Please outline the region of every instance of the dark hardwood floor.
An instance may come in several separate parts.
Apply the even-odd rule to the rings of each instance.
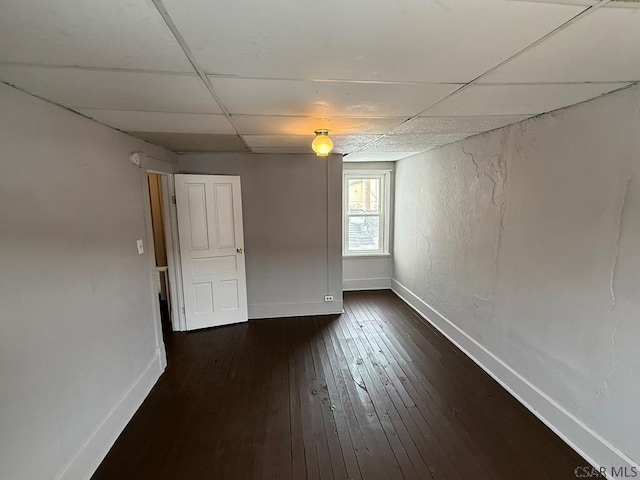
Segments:
[[[588,464],[480,369],[390,291],[345,293],[345,314],[338,316],[263,320],[202,331],[167,335],[168,368],[94,475],[93,479],[215,480],[222,479],[447,479],[480,480],[575,479],[574,468]]]

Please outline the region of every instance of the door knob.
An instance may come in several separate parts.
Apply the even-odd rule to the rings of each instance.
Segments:
[[[241,254],[243,253],[243,249],[240,247],[239,247],[236,249],[237,253]]]

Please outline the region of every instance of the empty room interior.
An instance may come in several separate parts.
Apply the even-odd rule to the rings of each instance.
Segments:
[[[378,480],[521,480],[640,477],[640,2],[636,0],[273,0],[1,0],[0,11],[0,479],[5,480]]]

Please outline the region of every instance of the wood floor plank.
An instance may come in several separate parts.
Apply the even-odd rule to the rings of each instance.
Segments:
[[[330,401],[325,379],[320,364],[316,364],[313,357],[313,346],[318,340],[315,333],[312,318],[301,321],[307,340],[307,344],[304,350],[306,368],[311,378],[310,388],[307,392],[311,411],[311,418],[318,457],[321,479],[331,479],[335,477],[340,478],[346,478],[344,462],[335,425],[330,414]]]
[[[361,375],[369,393],[390,445],[402,472],[404,478],[427,478],[431,476],[420,456],[409,458],[415,448],[415,444],[409,440],[410,437],[404,425],[399,418],[399,414],[392,402],[375,367],[377,360],[371,357],[363,338],[363,334],[352,322],[354,313],[353,309],[347,309],[344,318],[343,326],[351,335],[354,340],[353,345],[353,354],[357,356],[357,362]]]
[[[253,478],[256,446],[256,432],[263,423],[262,413],[263,399],[260,395],[263,392],[264,378],[268,369],[268,346],[264,341],[263,335],[264,329],[262,324],[254,324],[250,330],[251,337],[256,339],[252,342],[254,349],[253,355],[255,359],[255,367],[253,378],[254,379],[248,392],[245,393],[247,405],[245,416],[246,422],[242,428],[242,437],[240,443],[237,447],[239,450],[239,465],[237,476],[238,480],[247,480]]]
[[[211,474],[215,478],[235,478],[241,461],[239,445],[241,444],[245,424],[244,417],[247,413],[250,398],[247,394],[253,381],[256,363],[255,347],[252,336],[248,333],[241,348],[239,360],[230,373],[226,388],[222,389],[226,397],[226,401],[221,409],[219,420],[221,432],[213,454],[214,458]]]
[[[405,344],[411,351],[410,355],[422,370],[437,371],[442,368],[443,374],[433,376],[434,386],[441,398],[445,392],[450,392],[446,395],[456,421],[463,424],[466,433],[477,436],[472,444],[493,449],[487,457],[502,459],[496,465],[503,470],[503,474],[518,475],[522,478],[535,478],[554,473],[555,466],[548,467],[544,466],[544,459],[549,451],[548,446],[549,442],[541,441],[532,443],[531,436],[524,437],[516,433],[517,441],[511,433],[518,428],[504,416],[503,409],[480,407],[487,399],[475,394],[477,390],[475,384],[469,382],[469,372],[472,372],[474,381],[482,380],[485,374],[477,367],[466,366],[465,371],[459,371],[460,363],[469,363],[468,359],[459,355],[451,350],[450,343],[440,335],[432,335],[429,339],[434,346],[439,342],[447,342],[439,349],[442,353],[438,362],[434,362],[424,353],[428,350],[424,345],[424,336],[419,334],[414,325],[408,325],[409,330]],[[532,465],[526,472],[520,472],[520,465],[511,460],[520,456],[515,454],[513,450],[519,450],[521,456],[530,457]],[[407,327],[405,319],[396,318],[399,322],[393,322],[393,326],[402,328],[403,323]],[[533,450],[544,450],[544,454],[531,458]],[[521,413],[525,413],[510,395],[509,398]],[[456,372],[456,375],[445,375],[444,372]],[[481,443],[480,438],[488,439],[492,441]],[[420,318],[417,325],[425,321]],[[564,468],[559,474],[566,474]],[[451,360],[455,357],[457,364]],[[383,301],[375,305],[383,305]],[[449,359],[447,364],[442,361]],[[506,394],[503,389],[500,393]],[[531,432],[535,435],[540,432]],[[386,311],[387,316],[391,313]]]
[[[363,429],[369,433],[373,440],[375,447],[383,462],[386,473],[386,478],[394,479],[403,478],[401,470],[389,441],[383,424],[384,420],[377,415],[371,396],[374,392],[370,392],[358,364],[359,360],[356,354],[354,358],[352,347],[353,339],[349,333],[344,330],[344,320],[333,325],[333,331],[337,355],[346,363],[348,372],[353,381],[347,383],[348,390],[352,398],[352,403],[357,406],[356,415],[362,431]]]
[[[423,358],[423,352],[413,349],[409,340],[410,334],[400,332],[395,330],[396,324],[390,323],[384,330],[379,326],[382,340],[402,365],[403,373],[406,378],[406,387],[411,392],[418,409],[425,418],[435,419],[431,423],[439,439],[450,456],[459,453],[458,459],[454,456],[452,460],[458,469],[465,468],[476,459],[491,478],[501,478],[501,476],[510,474],[496,471],[492,456],[484,451],[486,444],[481,438],[483,430],[475,429],[470,429],[461,424],[459,415],[455,407],[457,399],[449,393],[445,385],[439,391],[436,385],[441,382],[437,377],[442,375],[435,360]],[[392,312],[387,312],[386,320],[393,317]],[[404,361],[407,356],[411,361]]]
[[[419,427],[407,407],[407,403],[416,413],[415,404],[391,367],[394,358],[386,351],[373,330],[363,328],[363,335],[369,342],[369,354],[375,358],[376,369],[399,416],[410,435],[414,447],[423,460],[422,462],[415,460],[414,461],[420,469],[419,474],[424,478],[432,477],[436,479],[457,478],[454,469],[446,454],[424,421]],[[357,313],[359,321],[365,316],[365,312],[361,311]],[[403,400],[400,396],[399,391],[403,391],[408,398]],[[479,480],[483,477],[473,477]],[[410,443],[407,448],[411,449]]]
[[[290,319],[287,323],[288,367],[289,373],[289,413],[290,425],[291,469],[293,478],[296,479],[306,478],[307,468],[304,444],[303,421],[298,383],[298,375],[297,371],[298,367],[296,362],[297,358],[296,352],[297,348],[297,337],[294,330],[294,321]]]
[[[291,462],[286,452],[290,452],[287,440],[290,435],[288,417],[285,425],[283,421],[283,415],[289,413],[288,392],[288,372],[287,361],[283,354],[283,335],[280,319],[274,319],[268,336],[262,340],[272,346],[270,358],[270,373],[264,380],[266,387],[266,395],[262,398],[266,406],[265,431],[265,437],[260,446],[264,456],[263,468],[258,473],[258,477],[264,480],[290,478],[291,474],[290,468]]]
[[[483,471],[472,452],[467,449],[439,409],[433,405],[421,382],[416,382],[416,377],[412,376],[411,362],[404,362],[403,357],[409,354],[401,355],[391,346],[387,336],[388,330],[383,330],[379,325],[374,324],[368,331],[376,345],[386,356],[389,362],[390,370],[394,372],[397,379],[411,391],[410,395],[414,400],[414,405],[407,408],[408,412],[421,431],[427,434],[426,440],[430,448],[422,448],[422,452],[429,456],[430,464],[439,471],[444,471],[449,477],[456,478],[455,469],[465,478],[472,478],[480,480],[489,478],[488,474]],[[382,323],[383,319],[370,313],[370,318],[377,319]],[[414,408],[416,401],[420,408]]]
[[[94,480],[244,480],[253,479],[366,480],[409,479],[455,480],[572,479],[575,467],[588,464],[475,364],[398,297],[388,291],[344,293],[344,315],[271,319],[187,333],[168,333],[165,338],[169,366],[93,476]]]
[[[361,475],[343,408],[337,390],[332,368],[325,351],[326,346],[321,340],[322,332],[326,327],[327,318],[323,317],[315,317],[312,321],[314,325],[314,335],[318,337],[318,341],[313,341],[312,350],[314,357],[314,362],[319,369],[322,377],[326,380],[327,400],[323,406],[323,412],[326,417],[324,425],[330,424],[336,430],[339,444],[334,446],[331,453],[333,462],[333,457],[338,455],[341,457],[343,466],[339,464],[333,468],[334,477],[356,479],[361,478]]]
[[[463,388],[467,391],[473,392],[473,396],[490,398],[495,407],[490,417],[495,418],[495,413],[501,421],[493,423],[499,423],[507,428],[504,433],[507,441],[524,452],[531,457],[533,463],[541,464],[540,460],[546,457],[553,448],[558,447],[572,460],[576,460],[575,453],[548,428],[532,430],[530,435],[524,437],[515,433],[526,427],[531,420],[532,414],[522,409],[520,404],[500,386],[495,382],[485,382],[482,370],[476,365],[472,363],[455,348],[443,348],[444,344],[450,346],[451,344],[439,334],[430,336],[433,341],[434,348],[448,351],[450,357],[456,358],[458,365],[466,366],[467,374],[454,376],[461,382]],[[554,463],[546,471],[546,475],[565,475],[566,471],[556,471]],[[419,324],[425,324],[424,320],[414,312],[411,316]],[[366,301],[375,310],[385,303]],[[420,343],[419,348],[424,351],[424,345]],[[480,414],[485,414],[489,411],[485,409]]]
[[[313,421],[311,404],[310,399],[310,393],[313,389],[311,375],[308,369],[307,361],[305,363],[305,351],[308,347],[308,339],[305,337],[302,323],[305,319],[296,319],[292,324],[296,342],[295,361],[297,367],[296,374],[296,383],[298,387],[298,393],[300,401],[302,433],[305,458],[306,476],[308,480],[320,480],[320,461],[328,462],[328,448],[326,457],[319,461],[316,442],[316,437],[314,429],[316,426]]]
[[[162,467],[157,473],[155,478],[169,479],[200,475],[211,466],[211,445],[217,442],[220,431],[214,420],[218,418],[219,410],[198,412],[186,407],[190,404],[200,404],[208,399],[216,404],[220,401],[234,360],[239,357],[229,353],[227,349],[231,346],[237,350],[246,333],[246,329],[223,328],[221,342],[215,342],[215,339],[201,336],[193,346],[199,349],[211,348],[212,354],[205,357],[191,357],[196,371],[188,385],[183,389],[184,397],[181,405],[184,418],[176,436],[171,442],[171,447],[160,461]],[[187,335],[194,338],[199,336],[194,332]]]
[[[283,319],[278,319],[279,329],[274,340],[279,347],[278,352],[279,357],[278,364],[278,379],[274,386],[276,389],[273,396],[276,400],[272,408],[278,408],[278,418],[277,427],[274,432],[275,434],[271,441],[275,442],[278,447],[277,451],[278,461],[278,480],[292,480],[296,477],[293,476],[291,458],[292,451],[288,439],[291,438],[290,406],[289,387],[290,380],[288,367],[289,347],[287,333],[287,321]]]
[[[325,351],[334,376],[336,388],[336,395],[332,397],[333,401],[342,406],[347,426],[354,447],[359,469],[364,480],[368,480],[376,478],[378,472],[384,469],[377,451],[374,447],[375,443],[370,437],[368,429],[361,430],[357,420],[356,410],[358,409],[358,404],[354,404],[347,385],[351,383],[352,377],[347,367],[338,358],[329,330],[334,322],[340,320],[331,320],[322,334],[325,346]]]

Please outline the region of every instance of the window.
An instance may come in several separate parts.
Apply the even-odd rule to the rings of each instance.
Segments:
[[[390,175],[390,171],[348,171],[344,173],[343,192],[343,255],[358,255],[389,254],[388,240],[389,200],[388,202]]]

